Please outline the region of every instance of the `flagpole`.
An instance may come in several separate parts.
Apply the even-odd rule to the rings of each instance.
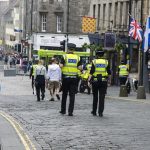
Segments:
[[[132,0],[129,0],[129,13],[128,11],[129,19],[129,24],[128,29],[130,29],[130,22],[131,16],[132,4]],[[131,56],[131,45],[130,36],[128,36],[128,50]],[[131,58],[130,56],[129,63],[129,69],[131,66]]]

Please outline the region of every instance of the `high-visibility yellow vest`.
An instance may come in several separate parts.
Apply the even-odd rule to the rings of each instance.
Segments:
[[[32,76],[34,76],[35,72],[35,70],[38,65],[37,64],[32,66],[33,68]]]
[[[91,67],[92,65],[91,64],[87,64],[86,66],[87,70],[86,69],[82,76],[83,79],[88,79],[88,78],[90,74]]]
[[[106,68],[107,68],[108,64],[108,60],[104,59],[96,59],[92,61],[94,62],[93,63],[95,67],[95,72],[93,74],[94,77],[97,77],[98,74],[101,74],[103,78],[104,77],[107,77],[108,75]]]
[[[77,65],[79,61],[79,57],[75,54],[67,54],[65,55],[64,56],[65,63],[63,67],[62,66],[62,71],[63,75],[70,76],[77,76],[78,74],[78,70]]]
[[[128,66],[126,65],[120,65],[119,67],[120,71],[119,72],[119,76],[128,76],[129,72],[128,71]]]
[[[92,66],[92,64],[87,64],[86,68],[87,66],[87,71],[89,74]]]
[[[78,74],[77,72],[79,78],[80,76],[81,78],[81,74],[82,74],[80,70],[78,68],[77,70]]]

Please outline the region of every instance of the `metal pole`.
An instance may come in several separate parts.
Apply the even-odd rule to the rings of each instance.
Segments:
[[[131,66],[132,62],[131,59],[132,61],[132,56],[131,45],[130,36],[128,36],[128,50],[130,54],[129,62],[129,66]],[[129,0],[129,20],[128,31],[130,28],[130,22],[131,18],[130,18],[132,7],[132,0]]]
[[[26,38],[27,30],[27,0],[25,0],[25,20],[24,18],[25,26],[24,25],[25,30],[24,33],[25,39],[26,41],[27,36]]]
[[[32,28],[33,24],[33,0],[31,0],[31,20],[30,33],[30,40],[31,42],[31,38],[33,31],[33,26]],[[32,43],[30,43],[28,55],[28,59],[31,60],[31,59],[32,55],[31,57],[32,53]]]
[[[33,19],[33,0],[31,0],[31,34],[32,36],[32,31]]]
[[[68,49],[68,44],[69,38],[68,40],[69,28],[69,10],[70,4],[70,0],[68,0],[67,3],[67,32],[66,37],[67,35],[66,39],[67,37],[66,44],[66,52]]]
[[[139,74],[139,82],[137,94],[137,99],[146,99],[146,95],[144,86],[143,85],[143,59],[144,53],[141,49],[141,43],[139,46],[139,61],[140,65]],[[141,26],[143,26],[143,0],[141,0]]]
[[[141,49],[141,43],[139,46],[139,66],[140,64],[139,69],[139,86],[142,86],[143,84],[143,58],[144,54]],[[143,25],[143,0],[141,0],[141,16],[140,20],[141,24],[141,28]]]

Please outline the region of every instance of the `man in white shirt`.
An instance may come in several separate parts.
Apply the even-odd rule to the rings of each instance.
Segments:
[[[47,75],[48,81],[48,88],[50,92],[51,97],[50,101],[54,101],[54,97],[56,94],[57,99],[60,100],[60,97],[58,93],[59,93],[60,86],[61,76],[62,72],[61,74],[61,70],[58,64],[57,63],[56,59],[54,58],[52,58],[51,62],[52,64],[48,66],[48,71]]]

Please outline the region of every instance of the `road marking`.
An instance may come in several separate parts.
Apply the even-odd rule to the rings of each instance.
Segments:
[[[0,111],[0,115],[6,119],[12,126],[15,130],[20,139],[23,144],[25,148],[25,150],[36,150],[35,146],[34,145],[31,141],[28,136],[20,125],[20,124],[16,122],[13,118],[14,117],[12,117],[4,112]]]

